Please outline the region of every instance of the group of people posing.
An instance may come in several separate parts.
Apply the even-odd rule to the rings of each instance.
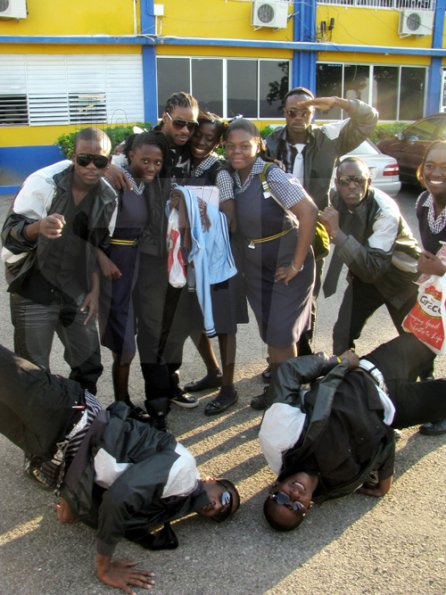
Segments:
[[[201,480],[193,456],[165,430],[171,402],[187,409],[199,405],[192,393],[219,387],[218,395],[206,405],[205,415],[216,415],[235,405],[239,397],[234,382],[237,325],[248,321],[246,298],[256,318],[260,336],[268,349],[267,388],[251,400],[251,408],[265,411],[259,438],[265,457],[278,478],[268,492],[263,512],[271,526],[282,531],[295,528],[309,512],[313,502],[357,491],[374,496],[384,495],[391,486],[395,448],[394,429],[421,423],[420,432],[434,436],[446,432],[446,381],[433,379],[434,353],[402,328],[402,321],[417,300],[417,274],[444,275],[446,267],[436,253],[446,237],[446,143],[436,142],[428,150],[418,174],[425,188],[416,205],[423,252],[393,199],[373,187],[365,162],[352,156],[339,160],[369,136],[378,120],[377,111],[357,99],[317,98],[306,88],[294,88],[284,97],[285,126],[274,131],[264,142],[254,123],[239,116],[226,125],[217,115],[201,111],[196,100],[185,92],[174,93],[167,101],[161,123],[152,130],[130,136],[122,146],[123,166],[113,165],[110,138],[94,127],[78,132],[72,159],[39,170],[26,179],[3,226],[3,256],[9,286],[15,353],[0,349],[0,432],[25,451],[28,473],[61,495],[55,510],[61,523],[81,519],[98,527],[97,575],[106,584],[126,590],[131,586],[150,587],[152,574],[111,558],[117,542],[122,535],[151,549],[177,546],[169,521],[193,512],[222,521],[231,516],[241,504],[237,488],[226,478]],[[343,263],[348,267],[348,283],[333,331],[333,358],[311,355],[317,299],[321,285],[326,298],[334,293]],[[384,303],[400,336],[360,359],[351,351],[368,318]],[[181,388],[178,377],[186,338],[191,336],[205,364],[206,376]],[[95,397],[101,371],[100,343],[112,351],[115,403],[105,411]],[[133,402],[129,394],[129,370],[137,350],[145,387],[144,409]],[[54,333],[61,339],[71,379],[62,379],[48,373]],[[347,119],[320,127],[312,124],[315,109],[342,108]],[[324,256],[315,248],[322,229],[335,248],[322,285]],[[220,365],[208,339],[218,336]],[[165,523],[163,531],[151,535],[149,529]],[[214,153],[223,144],[225,160]],[[218,196],[217,202],[205,202],[208,194]]]

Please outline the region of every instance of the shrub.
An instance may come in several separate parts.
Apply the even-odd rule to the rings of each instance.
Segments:
[[[113,149],[120,143],[133,133],[133,125],[129,125],[125,126],[121,125],[119,126],[107,126],[103,128],[101,127],[111,140]],[[71,158],[74,151],[74,140],[77,133],[75,132],[61,135],[57,138],[56,142],[67,158]],[[152,128],[152,123],[139,123],[135,125],[148,130]]]
[[[378,123],[374,131],[370,137],[373,142],[377,142],[384,139],[389,138],[394,138],[395,134],[405,129],[408,125],[408,123],[398,122],[389,122],[385,123]]]

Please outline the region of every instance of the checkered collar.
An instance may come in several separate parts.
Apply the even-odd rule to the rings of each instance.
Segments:
[[[441,232],[446,226],[446,207],[444,207],[440,214],[436,218],[435,211],[433,196],[429,193],[428,197],[424,203],[422,207],[428,208],[428,224],[430,229],[432,233],[437,234]]]

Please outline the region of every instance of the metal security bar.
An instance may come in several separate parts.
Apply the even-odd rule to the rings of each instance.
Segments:
[[[346,6],[359,7],[381,8],[386,9],[404,9],[425,10],[435,10],[435,0],[317,0],[321,4],[325,4]]]

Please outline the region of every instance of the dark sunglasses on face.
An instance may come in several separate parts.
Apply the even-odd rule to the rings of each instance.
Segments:
[[[222,508],[217,517],[213,517],[215,521],[220,522],[224,521],[231,514],[232,506],[232,497],[231,493],[227,489],[220,495],[220,501]]]
[[[93,154],[85,153],[76,154],[76,163],[80,166],[84,167],[88,166],[92,161],[96,168],[100,169],[104,169],[109,163],[109,158],[105,156]]]
[[[296,512],[302,513],[304,517],[308,509],[299,501],[293,501],[288,495],[283,492],[274,492],[276,493],[270,494],[270,498],[278,504],[286,507],[287,508]]]
[[[296,118],[298,116],[305,117],[303,118],[310,116],[312,112],[310,110],[304,109],[301,110],[297,109],[285,109],[284,112],[286,117],[292,118]]]
[[[340,176],[336,179],[340,184],[344,186],[348,186],[351,182],[353,182],[357,185],[362,185],[366,182],[366,178],[362,176],[348,176],[344,175],[346,176]]]
[[[179,130],[183,129],[185,126],[190,131],[194,130],[198,125],[198,121],[187,121],[182,119],[176,118],[172,118],[172,117],[169,112],[166,112],[168,116],[172,123],[173,127]]]

